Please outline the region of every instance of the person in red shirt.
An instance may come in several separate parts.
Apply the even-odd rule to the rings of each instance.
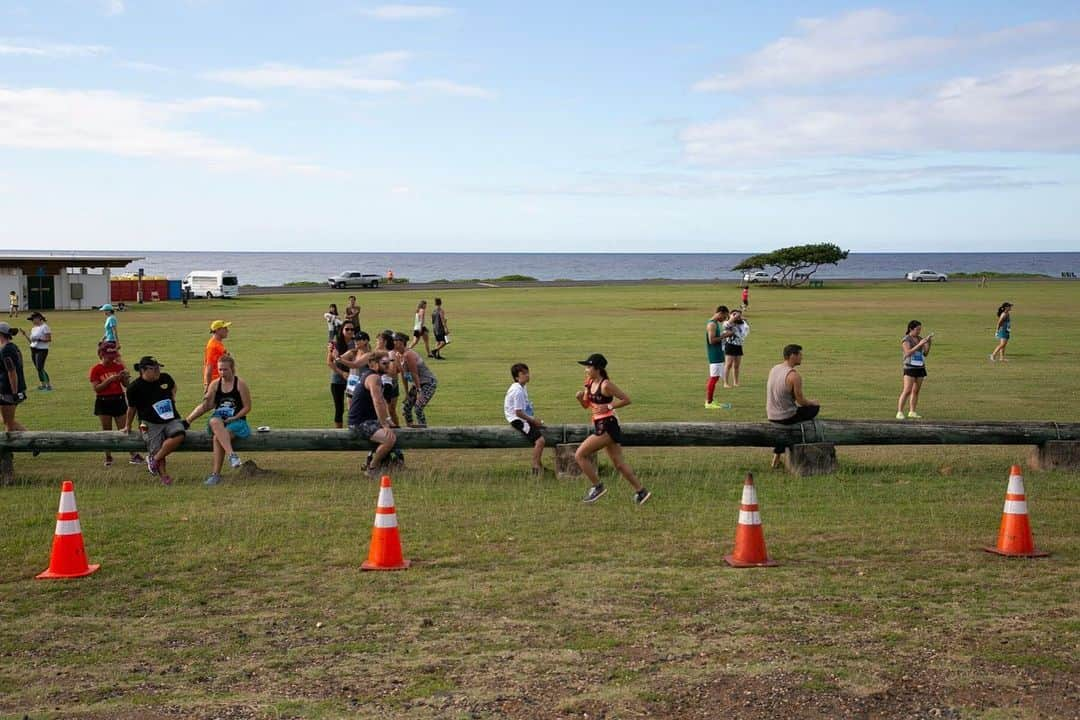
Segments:
[[[223,342],[228,336],[231,323],[221,320],[215,320],[210,325],[211,336],[206,345],[204,353],[203,382],[204,391],[211,382],[219,377],[218,366],[218,360],[228,352]]]
[[[111,341],[103,341],[98,344],[97,352],[100,362],[92,367],[89,372],[89,381],[96,394],[94,413],[99,419],[103,431],[112,430],[115,421],[115,429],[120,430],[124,425],[124,419],[127,412],[127,405],[124,393],[131,376],[120,360],[120,345]],[[132,452],[128,463],[140,466],[144,461],[140,453]],[[105,451],[104,467],[110,467],[113,462],[111,452]]]

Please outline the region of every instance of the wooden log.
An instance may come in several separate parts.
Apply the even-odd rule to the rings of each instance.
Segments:
[[[805,443],[803,444],[796,444],[788,448],[786,454],[786,465],[789,472],[803,477],[834,473],[837,468],[837,461],[834,443]]]
[[[1070,470],[1080,470],[1080,442],[1072,441],[1049,441],[1044,444],[1034,447],[1030,455],[1029,463],[1033,469],[1042,470],[1053,470],[1057,469]]]
[[[824,442],[841,445],[1042,445],[1050,441],[1080,441],[1080,423],[1028,422],[916,422],[849,420],[816,420],[796,425],[778,425],[770,423],[630,423],[622,425],[625,446],[659,447],[716,446],[762,447]],[[113,431],[81,432],[24,431],[0,434],[0,452],[40,451],[44,452],[143,451],[142,439],[136,434],[126,435]],[[532,447],[528,440],[510,426],[403,428],[396,430],[402,449],[499,449]],[[282,451],[368,451],[372,443],[344,429],[279,429],[234,441],[239,452]],[[580,443],[592,430],[588,425],[547,425],[543,431],[547,444]],[[211,437],[202,430],[188,432],[180,451],[210,452]]]

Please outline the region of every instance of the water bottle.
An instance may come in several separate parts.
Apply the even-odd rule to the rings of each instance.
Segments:
[[[733,404],[729,402],[725,403],[720,403],[720,408],[724,410],[732,410],[733,408]]]

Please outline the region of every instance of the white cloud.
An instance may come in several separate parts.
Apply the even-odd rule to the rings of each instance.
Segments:
[[[713,163],[752,160],[770,160],[817,156],[940,151],[961,152],[1073,152],[1080,149],[1080,65],[1067,65],[1015,70],[984,78],[966,77],[951,80],[925,96],[902,99],[820,96],[769,97],[756,101],[744,114],[720,121],[691,126],[681,134],[687,156],[696,162]]]
[[[453,96],[489,99],[495,96],[492,92],[483,88],[461,84],[444,80],[424,80],[416,83],[416,87],[431,90],[443,94]]]
[[[105,14],[112,16],[124,14],[126,9],[124,0],[105,0]]]
[[[454,10],[446,6],[423,5],[387,4],[361,10],[361,14],[381,20],[398,21],[437,19],[452,14]]]
[[[61,58],[91,57],[104,55],[110,52],[110,48],[106,46],[45,43],[6,39],[0,39],[0,56],[20,56],[40,58]]]
[[[211,97],[183,101],[165,102],[111,92],[58,90],[49,88],[13,89],[0,86],[0,146],[20,149],[85,151],[132,157],[154,157],[195,161],[221,169],[253,169],[310,173],[320,171],[318,167],[218,141],[199,133],[175,127],[178,121],[189,114],[221,110],[252,111],[262,107],[258,102],[237,98]]]
[[[776,88],[810,85],[927,65],[948,54],[978,52],[1047,42],[1054,38],[1067,39],[1076,37],[1077,27],[1073,24],[1038,22],[981,34],[932,36],[904,34],[907,20],[882,9],[865,9],[826,19],[803,19],[798,22],[799,34],[783,37],[738,61],[731,72],[718,74],[696,83],[693,89],[700,92],[737,91],[758,88]]]

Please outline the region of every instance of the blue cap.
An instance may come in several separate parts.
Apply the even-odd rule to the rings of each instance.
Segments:
[[[110,312],[115,310],[112,304],[108,303],[102,305],[99,309],[102,311]]]

